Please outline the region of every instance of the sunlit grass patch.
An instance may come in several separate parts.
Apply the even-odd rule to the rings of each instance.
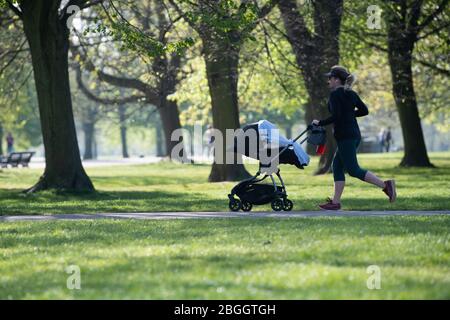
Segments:
[[[418,217],[397,217],[361,218],[320,217],[303,219],[218,219],[155,221],[105,220],[85,221],[18,222],[0,224],[0,299],[40,299],[44,298],[81,299],[317,299],[450,299],[450,216]],[[70,265],[78,265],[81,271],[81,290],[69,290],[66,286],[68,275],[65,268]],[[366,269],[372,265],[379,266],[381,273],[381,290],[369,290],[366,283],[370,275]]]
[[[146,165],[88,168],[87,171],[97,189],[97,193],[88,195],[57,194],[53,192],[46,192],[30,195],[23,195],[20,191],[32,185],[41,174],[40,170],[20,169],[5,169],[0,174],[0,214],[35,214],[125,212],[178,211],[228,211],[228,202],[227,195],[235,183],[230,182],[216,183],[207,183],[211,165],[201,164],[192,165],[171,163],[159,163]],[[383,179],[396,178],[398,190],[398,201],[391,205],[382,191],[351,177],[347,177],[347,184],[342,201],[344,210],[441,210],[450,208],[450,153],[430,153],[431,159],[437,168],[398,168],[401,157],[400,153],[390,154],[360,154],[359,159],[361,166],[373,171]],[[302,171],[287,165],[281,166],[282,175],[285,181],[289,197],[294,203],[294,210],[317,210],[317,204],[332,194],[332,175],[312,176],[317,164],[315,157],[310,165]],[[271,210],[270,205],[255,206],[253,210]],[[248,171],[253,174],[257,171],[257,165],[247,165]]]

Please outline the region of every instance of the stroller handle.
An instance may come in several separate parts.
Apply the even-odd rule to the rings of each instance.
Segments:
[[[294,142],[295,142],[300,139],[303,135],[309,131],[311,131],[314,127],[314,126],[318,127],[317,126],[313,124],[309,124],[306,129],[299,134],[293,141]]]

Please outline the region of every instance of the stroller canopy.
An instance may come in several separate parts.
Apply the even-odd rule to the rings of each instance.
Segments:
[[[309,164],[310,158],[298,143],[288,139],[278,133],[280,132],[275,125],[266,120],[260,120],[259,122],[246,125],[242,128],[243,132],[242,136],[235,137],[234,142],[234,151],[242,154],[248,157],[260,160],[262,165],[266,165],[273,161],[277,160],[282,164],[289,164],[294,165],[300,169]],[[252,133],[256,133],[256,141],[252,140]]]

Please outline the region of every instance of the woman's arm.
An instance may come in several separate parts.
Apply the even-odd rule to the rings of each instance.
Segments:
[[[352,99],[356,109],[355,111],[355,115],[356,117],[360,117],[368,115],[369,113],[368,109],[364,102],[362,101],[357,93],[352,91]]]
[[[335,118],[334,115],[331,115],[331,116],[323,120],[318,121],[317,124],[319,126],[325,126],[335,122]]]

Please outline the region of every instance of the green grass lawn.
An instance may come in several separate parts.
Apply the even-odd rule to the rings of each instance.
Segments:
[[[23,169],[5,169],[0,172],[0,215],[13,214],[43,214],[76,213],[169,211],[228,211],[228,202],[227,195],[235,183],[208,183],[207,178],[210,171],[210,165],[188,165],[168,163],[161,163],[148,165],[93,168],[86,169],[98,192],[91,195],[59,195],[52,192],[45,192],[33,195],[22,195],[20,191],[34,185],[43,170]],[[360,154],[360,165],[373,171],[383,179],[392,178],[397,179],[398,201],[394,204],[390,204],[385,196],[379,189],[353,178],[347,178],[348,184],[343,197],[343,209],[348,210],[437,210],[450,208],[450,153],[430,153],[431,160],[438,168],[401,168],[397,166],[401,158],[401,153],[382,154]],[[317,205],[332,193],[332,175],[314,176],[312,174],[317,165],[317,158],[314,158],[311,165],[304,170],[300,170],[288,165],[281,166],[283,177],[287,186],[289,197],[294,201],[294,210],[317,210]],[[254,210],[271,210],[270,205],[254,207]],[[256,173],[257,165],[247,165],[248,170],[252,173]]]
[[[450,216],[419,217],[396,216],[392,217],[325,217],[286,219],[220,219],[144,221],[120,220],[26,222],[0,223],[0,299],[403,299],[450,299]],[[70,265],[78,265],[81,271],[81,290],[69,290],[66,286],[68,275],[65,269]],[[381,270],[381,290],[369,290],[366,285],[369,275],[366,268],[376,264]]]

